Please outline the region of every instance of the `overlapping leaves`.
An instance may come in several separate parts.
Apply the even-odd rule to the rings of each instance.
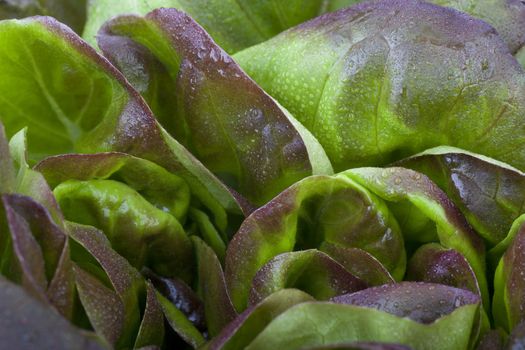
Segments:
[[[499,159],[521,169],[525,169],[522,132],[516,132],[523,129],[525,74],[495,29],[486,23],[454,10],[415,0],[396,0],[392,1],[366,1],[344,10],[328,14],[296,27],[272,39],[238,53],[234,57],[249,75],[303,123],[320,140],[337,172],[358,166],[383,165],[438,145],[451,145]]]
[[[71,348],[338,349],[472,349],[482,339],[480,347],[501,347],[504,342],[497,330],[510,335],[507,347],[523,343],[523,174],[500,160],[523,168],[520,144],[522,74],[505,45],[519,49],[520,35],[504,31],[504,43],[488,25],[453,11],[413,0],[372,2],[314,20],[236,57],[321,140],[341,174],[331,175],[331,165],[314,137],[254,81],[188,16],[172,8],[146,13],[154,3],[125,1],[122,8],[137,5],[137,14],[111,19],[99,33],[99,43],[109,62],[64,26],[47,17],[0,23],[1,118],[12,141],[0,134],[1,247],[2,337],[15,347]],[[208,19],[197,18],[229,52],[271,36],[314,13],[307,11],[274,25],[272,15],[258,26],[261,14],[284,14],[263,1],[241,14],[236,7]],[[404,160],[398,159],[439,143],[452,143],[499,159],[449,147],[428,150]],[[381,165],[396,159],[395,167],[346,169],[356,164]],[[239,36],[224,35],[250,18],[251,22]],[[428,66],[447,55],[444,67],[433,74]],[[204,2],[176,2],[185,9],[200,9]],[[104,1],[93,1],[91,16],[99,9],[107,15]],[[329,133],[346,146],[338,150],[326,138]],[[345,1],[332,1],[323,11],[345,6]],[[333,118],[321,126],[312,115]],[[283,73],[283,85],[275,87],[273,79]],[[372,119],[375,132],[361,127]],[[291,14],[302,0],[285,7]],[[414,63],[414,69],[399,66],[399,62]],[[319,11],[318,2],[311,2],[309,10]],[[231,22],[215,26],[232,13]],[[447,112],[446,123],[434,120]],[[256,26],[265,35],[252,35]],[[29,321],[28,304],[35,312]],[[456,74],[443,79],[445,70]]]

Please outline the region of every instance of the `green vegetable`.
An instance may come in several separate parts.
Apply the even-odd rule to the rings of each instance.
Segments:
[[[296,183],[246,219],[228,246],[225,265],[226,279],[233,303],[238,311],[244,310],[247,304],[249,291],[257,271],[277,255],[295,250],[315,248],[322,250],[325,245],[333,245],[364,250],[379,260],[398,281],[404,274],[406,259],[402,236],[397,223],[383,201],[346,176],[337,175],[332,177],[326,176],[313,176]],[[336,257],[344,259],[344,252],[340,252]],[[327,280],[321,272],[317,277]],[[307,272],[305,282],[311,277]]]
[[[267,41],[238,53],[234,57],[243,69],[297,118],[322,144],[336,171],[341,171],[357,166],[384,165],[435,146],[450,145],[498,159],[525,170],[523,127],[525,77],[524,72],[494,29],[485,23],[452,10],[414,0],[398,1],[366,1],[350,8],[323,16],[289,30]]]
[[[233,53],[266,40],[289,28],[299,24],[322,13],[327,10],[333,10],[357,2],[356,0],[331,0],[327,1],[315,0],[290,0],[285,3],[273,0],[213,0],[209,1],[199,0],[129,0],[121,1],[117,7],[111,0],[90,0],[88,8],[88,18],[83,36],[89,43],[94,44],[96,35],[99,29],[105,22],[118,15],[127,14],[145,15],[156,8],[163,7],[176,8],[190,15],[229,53]]]
[[[479,304],[468,304],[441,318],[435,322],[427,325],[418,323],[412,320],[395,316],[385,312],[358,306],[316,302],[300,304],[288,310],[277,318],[262,331],[246,349],[272,349],[276,348],[299,349],[307,345],[337,344],[346,341],[370,341],[389,342],[405,344],[416,349],[464,349],[468,347]]]
[[[100,45],[100,54],[65,25],[47,16],[0,21],[0,303],[0,347],[24,349],[361,349],[399,350],[416,349],[516,349],[525,343],[524,255],[525,229],[524,73],[517,60],[523,56],[525,7],[519,0],[461,1],[431,1],[482,18],[497,28],[461,12],[419,0],[372,0],[298,24],[319,14],[353,5],[354,0],[154,1],[88,2],[11,0],[0,2],[0,18],[36,13],[53,14],[81,30],[87,10],[86,38]]]
[[[153,109],[155,116],[172,135],[202,161],[205,166],[256,205],[262,205],[293,183],[311,174],[332,174],[332,168],[323,150],[313,136],[286,111],[252,81],[228,55],[212,41],[208,34],[186,15],[173,9],[161,9],[152,12],[145,17],[127,16],[111,20],[99,31],[98,42],[105,55],[124,73]],[[163,104],[165,100],[172,101],[169,105]]]

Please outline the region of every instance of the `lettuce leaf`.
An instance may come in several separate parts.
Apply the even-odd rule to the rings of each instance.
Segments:
[[[525,174],[518,170],[506,164],[487,157],[451,147],[441,147],[434,148],[400,161],[396,165],[415,170],[426,175],[441,188],[458,207],[473,227],[485,240],[491,246],[498,244],[505,238],[514,220],[524,213],[523,200],[525,193]]]
[[[78,33],[82,32],[86,19],[86,13],[88,0],[5,0],[0,3],[0,19],[16,18],[20,18],[37,15],[45,15],[52,16],[71,27]]]
[[[306,130],[285,110],[253,82],[227,54],[223,51],[197,23],[187,15],[174,9],[158,9],[143,17],[133,16],[118,17],[105,24],[98,34],[98,42],[104,54],[115,66],[119,68],[150,105],[156,117],[165,128],[209,169],[230,186],[257,205],[262,205],[293,183],[311,174],[332,174],[332,168],[322,148],[311,134]]]
[[[438,319],[430,324],[421,324],[406,318],[401,318],[386,312],[359,306],[338,304],[322,302],[306,302],[292,307],[272,321],[245,349],[273,349],[277,348],[300,349],[306,346],[334,344],[356,341],[372,341],[397,343],[418,349],[464,349],[468,348],[473,327],[476,321],[479,308],[479,298],[478,303],[470,304],[456,309],[451,313]]]
[[[341,171],[358,166],[383,165],[435,146],[450,145],[495,158],[523,170],[525,165],[524,139],[518,131],[523,129],[525,74],[510,52],[506,44],[494,29],[486,23],[454,10],[415,0],[364,2],[343,10],[327,14],[293,28],[265,42],[237,53],[234,58],[246,72],[295,116],[323,145],[336,171]]]
[[[26,291],[12,282],[7,281],[4,277],[0,277],[0,334],[3,346],[15,349],[29,349],[34,348],[63,350],[99,350],[107,348],[104,343],[91,334],[84,332],[70,324],[51,308],[28,295]]]
[[[494,277],[494,287],[493,310],[495,325],[502,328],[510,333],[525,317],[524,307],[525,287],[525,283],[523,277],[525,274],[525,258],[523,246],[525,241],[525,225],[521,222],[509,246],[501,258],[497,267]]]
[[[398,167],[388,168],[361,168],[349,170],[342,173],[364,186],[384,200],[395,203],[398,220],[402,223],[401,229],[406,240],[418,242],[419,236],[427,234],[429,241],[439,242],[443,247],[455,249],[465,257],[475,274],[486,310],[489,310],[489,294],[486,276],[485,255],[485,248],[484,243],[480,236],[473,230],[459,210],[439,187],[432,182],[428,177],[412,170]],[[414,217],[422,220],[423,224],[413,225]]]
[[[332,244],[337,247],[356,248],[366,251],[382,264],[369,265],[373,275],[382,274],[385,268],[398,280],[404,275],[406,259],[404,241],[396,221],[383,201],[347,176],[336,175],[334,176],[311,176],[295,184],[250,215],[243,223],[229,244],[227,251],[225,265],[226,280],[233,303],[239,312],[245,309],[253,279],[257,272],[274,257],[283,253],[318,248],[322,250],[324,246]],[[334,257],[342,260],[345,265],[352,265],[352,252],[345,252],[340,249]],[[360,275],[360,279],[367,280],[366,276]],[[325,277],[320,274],[321,280],[326,281]],[[327,252],[335,250],[327,248]],[[367,255],[365,259],[370,260]]]
[[[48,155],[76,152],[89,153],[112,151],[122,151],[160,164],[170,171],[182,177],[194,191],[215,199],[228,211],[239,212],[241,205],[246,212],[252,209],[231,192],[183,147],[166,133],[154,118],[150,110],[140,96],[116,69],[64,25],[49,17],[37,17],[28,19],[1,21],[0,26],[0,43],[4,49],[0,54],[0,72],[4,78],[0,83],[0,112],[8,137],[28,126],[28,156],[30,165]]]
[[[286,29],[295,26],[328,10],[356,2],[356,0],[332,0],[328,1],[316,0],[291,0],[284,3],[271,0],[214,0],[210,1],[200,0],[129,0],[121,1],[117,7],[111,0],[90,0],[88,8],[88,17],[83,36],[90,43],[95,43],[95,35],[104,22],[117,15],[128,14],[144,15],[157,8],[164,7],[176,8],[187,13],[191,16],[210,33],[220,46],[228,52],[232,53],[266,40]]]

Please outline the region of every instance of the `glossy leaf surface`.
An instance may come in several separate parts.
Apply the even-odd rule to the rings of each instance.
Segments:
[[[313,176],[296,183],[246,219],[228,246],[225,266],[226,280],[232,300],[237,310],[241,311],[245,308],[252,279],[260,268],[275,256],[282,253],[319,247],[325,242],[339,246],[363,249],[379,260],[395,278],[401,278],[404,273],[406,259],[403,240],[396,221],[382,201],[352,180],[345,176]]]
[[[308,345],[334,344],[355,341],[370,341],[389,342],[407,345],[413,348],[440,349],[464,349],[468,347],[471,330],[476,319],[478,304],[473,304],[461,307],[450,314],[429,325],[421,324],[406,318],[400,318],[390,314],[373,309],[349,305],[344,305],[329,303],[310,303],[300,304],[291,308],[277,318],[262,331],[246,349],[273,349],[277,348],[298,349]]]
[[[24,127],[28,126],[28,152],[30,165],[48,155],[75,152],[92,153],[108,151],[123,151],[160,164],[168,170],[181,176],[200,198],[211,197],[220,202],[223,207],[234,212],[239,212],[239,205],[231,192],[183,147],[166,133],[155,120],[150,110],[141,97],[112,65],[98,54],[67,27],[48,17],[39,17],[30,19],[3,21],[0,25],[0,44],[4,49],[0,55],[0,72],[3,77],[1,85],[0,112],[8,137]]]
[[[485,272],[485,253],[484,242],[471,227],[458,209],[446,195],[426,176],[408,169],[396,167],[382,169],[378,168],[362,168],[350,170],[343,173],[366,187],[377,195],[390,202],[397,203],[401,213],[405,215],[404,223],[401,227],[406,238],[408,234],[412,239],[417,241],[418,236],[430,233],[428,240],[440,242],[443,247],[455,249],[465,257],[475,273],[485,306],[488,310],[488,290]],[[419,225],[414,228],[410,219],[415,216],[423,219],[423,229]],[[428,230],[434,226],[434,231]]]
[[[483,238],[491,245],[495,245],[505,238],[513,221],[525,211],[523,207],[523,199],[525,195],[525,174],[518,170],[508,165],[490,158],[451,147],[437,147],[395,163],[397,165],[415,170],[426,175],[441,188],[458,207],[470,223]]]
[[[236,54],[234,58],[264,89],[274,97],[314,134],[325,149],[337,172],[358,166],[383,165],[432,147],[445,144],[459,147],[504,161],[520,169],[525,169],[524,140],[516,130],[523,130],[523,116],[525,109],[525,74],[510,52],[506,44],[492,27],[484,22],[454,10],[415,0],[396,0],[392,1],[367,1],[343,10],[325,15],[293,28],[274,38]]]
[[[160,123],[210,169],[229,185],[256,204],[260,205],[265,203],[294,182],[311,174],[329,174],[333,171],[324,151],[312,135],[249,78],[231,58],[211,38],[192,18],[182,12],[172,9],[158,9],[143,17],[133,16],[118,17],[105,24],[98,36],[99,45],[104,53],[126,76],[151,106]]]
[[[328,255],[317,250],[312,249],[303,251],[284,253],[276,256],[267,263],[258,271],[253,280],[249,298],[250,305],[256,305],[265,298],[281,289],[295,288],[303,291],[311,295],[318,300],[327,300],[337,295],[345,294],[367,288],[367,284],[363,281],[349,272],[340,264]]]

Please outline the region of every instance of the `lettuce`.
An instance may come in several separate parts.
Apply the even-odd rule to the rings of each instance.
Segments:
[[[237,53],[234,58],[246,72],[285,107],[308,129],[314,134],[325,149],[336,171],[341,171],[358,166],[384,165],[435,146],[450,145],[495,158],[525,170],[525,156],[523,152],[522,123],[525,76],[522,69],[496,31],[486,23],[456,11],[415,0],[364,2],[350,8],[322,16],[291,29],[267,41]]]
[[[83,35],[88,42],[94,44],[97,31],[105,22],[118,15],[129,14],[144,15],[156,8],[163,7],[176,8],[190,15],[229,53],[233,53],[266,40],[289,28],[299,24],[324,12],[333,10],[357,2],[357,0],[331,0],[327,1],[315,0],[292,0],[285,3],[265,0],[213,0],[209,1],[197,0],[123,0],[117,7],[109,0],[93,0],[89,2],[87,20]]]
[[[493,159],[452,147],[439,147],[428,150],[396,163],[397,165],[415,170],[429,176],[455,203],[471,224],[491,247],[499,243],[506,237],[512,224],[523,212],[523,191],[525,191],[525,178],[522,172],[508,165]]]
[[[323,250],[324,246],[331,246],[359,249],[369,253],[381,263],[369,266],[378,270],[376,274],[384,273],[384,269],[388,270],[395,279],[401,279],[405,270],[406,257],[403,238],[397,222],[388,209],[383,201],[355,182],[345,176],[313,176],[296,183],[267,204],[250,215],[242,224],[228,246],[225,264],[226,280],[233,303],[238,311],[244,310],[247,306],[249,291],[257,282],[253,280],[258,270],[268,263],[271,272],[271,263],[280,267],[281,261],[268,262],[280,254],[296,250],[313,249]],[[309,265],[309,258],[289,255],[279,258],[290,263],[290,272],[295,278],[299,278],[297,273],[293,274],[293,270],[304,271]],[[316,279],[327,280],[326,272],[316,273],[306,273],[302,285],[309,289],[309,283],[314,284]],[[326,259],[326,270],[341,269],[340,264],[333,264],[331,259]],[[346,253],[340,249],[335,257],[343,260]],[[320,268],[318,261],[312,268]],[[310,254],[321,256],[313,250]],[[344,278],[350,280],[356,278],[349,276]],[[341,281],[333,281],[336,286]],[[282,273],[288,269],[284,267]],[[327,283],[318,282],[322,285]]]
[[[311,174],[330,174],[332,169],[324,151],[312,135],[285,110],[253,82],[227,54],[188,16],[174,9],[159,9],[144,17],[128,16],[118,17],[105,24],[98,34],[98,42],[105,56],[124,73],[153,109],[154,114],[165,128],[210,170],[256,205],[264,204],[289,185]],[[168,106],[162,102],[167,100],[172,101]]]
[[[75,31],[48,16],[0,21],[0,334],[4,347],[20,349],[385,349],[515,349],[524,343],[523,245],[525,234],[522,69],[514,56],[523,53],[523,5],[516,1],[463,2],[403,0],[366,2],[298,24],[312,17],[349,6],[354,0],[312,1],[166,1],[161,4],[176,7],[155,9],[161,2],[127,0],[115,5],[103,0],[89,1],[86,39],[99,44],[99,53],[76,34],[82,30],[84,2],[50,1],[8,1],[0,4],[0,16],[19,17],[34,13],[53,14],[75,27]],[[483,21],[444,6],[454,7],[493,24],[498,32]]]
[[[200,152],[206,163],[213,162],[212,170],[225,178],[234,192],[217,179],[178,142],[168,135],[154,117],[151,111],[139,94],[125,79],[123,75],[66,27],[49,18],[37,18],[18,21],[4,21],[0,28],[2,44],[5,49],[0,56],[0,70],[4,77],[0,90],[3,96],[0,102],[0,110],[7,133],[11,135],[22,126],[28,125],[29,158],[32,163],[50,155],[75,152],[90,153],[114,151],[127,153],[152,161],[183,177],[195,191],[203,192],[202,186],[226,208],[235,212],[240,206],[246,213],[252,209],[248,202],[235,195],[239,192],[256,204],[261,204],[297,180],[313,173],[331,173],[331,166],[315,139],[297,123],[291,121],[275,102],[250,80],[244,76],[246,88],[254,89],[253,100],[241,100],[238,106],[225,106],[208,115],[206,105],[189,112],[188,116],[201,115],[206,118],[197,123]],[[227,122],[231,113],[241,113],[240,117],[253,115],[255,119],[246,124],[243,131],[230,125],[225,127],[225,133],[217,133],[223,122]],[[225,79],[203,79],[211,85],[205,90],[215,94],[225,90],[237,73],[234,67]],[[188,29],[201,30],[191,19],[173,9],[156,13],[165,20],[189,22]],[[178,44],[193,48],[199,43],[199,37],[190,37]],[[271,157],[282,157],[282,162],[273,165],[271,172],[269,166]],[[16,102],[27,97],[33,101],[20,108]],[[10,82],[15,83],[23,94],[12,95],[14,91]],[[251,132],[252,122],[260,123],[261,130]],[[228,139],[231,147],[220,148],[217,144]],[[218,139],[203,150],[202,141]],[[17,37],[24,37],[24,47],[19,46]],[[209,42],[210,49],[219,50],[213,42]],[[220,62],[211,62],[215,69],[219,69]],[[263,185],[268,185],[271,191],[261,189]],[[13,58],[20,63],[13,68]],[[34,59],[37,49],[39,60]],[[208,123],[210,128],[201,128]],[[203,31],[200,36],[207,38]],[[43,120],[47,126],[42,128]]]

